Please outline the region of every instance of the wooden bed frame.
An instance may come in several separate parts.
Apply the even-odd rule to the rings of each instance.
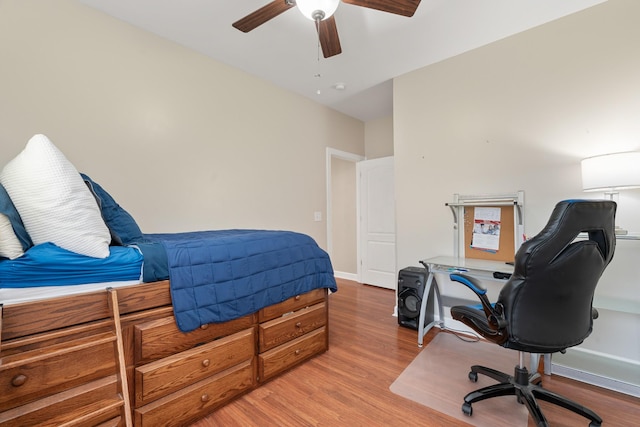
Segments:
[[[220,324],[210,324],[188,333],[179,332],[174,320],[168,280],[0,307],[0,426],[38,425],[43,426],[155,426],[183,425],[201,418],[283,372],[328,349],[328,293],[326,289],[318,289],[265,308],[254,314]]]

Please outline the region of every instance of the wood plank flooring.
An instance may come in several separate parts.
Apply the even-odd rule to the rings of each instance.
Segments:
[[[196,427],[269,426],[401,426],[411,425],[432,426],[471,426],[474,419],[470,418],[468,424],[391,393],[389,387],[421,350],[417,346],[417,332],[397,325],[397,318],[392,316],[396,292],[339,279],[338,292],[330,296],[330,344],[328,352],[313,359],[234,401],[192,425]],[[579,383],[556,376],[544,377],[545,387],[571,397],[597,412],[605,421],[602,426],[640,426],[640,399]],[[588,426],[586,419],[570,414],[565,410],[542,403],[543,411],[554,426],[566,427],[577,425]],[[584,390],[598,390],[597,399],[585,400]],[[434,337],[437,329],[425,336],[425,345]],[[452,378],[450,387],[455,387],[457,381],[467,381],[467,378]],[[514,351],[514,366],[518,354]],[[534,427],[530,419],[529,426]]]

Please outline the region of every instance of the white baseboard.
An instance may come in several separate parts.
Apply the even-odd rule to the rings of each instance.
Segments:
[[[638,362],[623,359],[602,353],[587,350],[577,347],[567,350],[567,354],[553,354],[551,362],[551,373],[580,381],[597,386],[640,398],[640,378],[638,374],[640,367]]]
[[[358,278],[357,274],[344,272],[334,271],[334,276],[337,278],[354,281],[358,282]]]
[[[627,383],[611,378],[606,377],[572,368],[553,364],[552,361],[552,374],[558,375],[593,385],[629,395],[637,397],[640,397],[640,388],[639,386]]]

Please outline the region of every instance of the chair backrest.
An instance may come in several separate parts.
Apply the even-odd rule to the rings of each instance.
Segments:
[[[556,352],[579,344],[591,333],[593,320],[592,311],[592,302],[596,286],[603,272],[613,257],[615,246],[615,223],[616,203],[608,200],[567,200],[557,204],[545,228],[521,246],[516,255],[513,275],[500,292],[498,303],[502,304],[507,322],[507,340],[502,346],[535,353]]]

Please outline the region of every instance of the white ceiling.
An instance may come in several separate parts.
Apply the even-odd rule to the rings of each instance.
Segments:
[[[392,78],[592,6],[607,0],[422,0],[414,16],[409,18],[342,3],[335,14],[342,50],[342,54],[326,59],[319,54],[315,25],[293,8],[246,34],[231,27],[232,23],[270,2],[265,0],[79,0],[119,19],[180,44],[363,121],[384,117],[392,113]],[[337,83],[343,83],[346,89],[339,91],[334,88]]]

